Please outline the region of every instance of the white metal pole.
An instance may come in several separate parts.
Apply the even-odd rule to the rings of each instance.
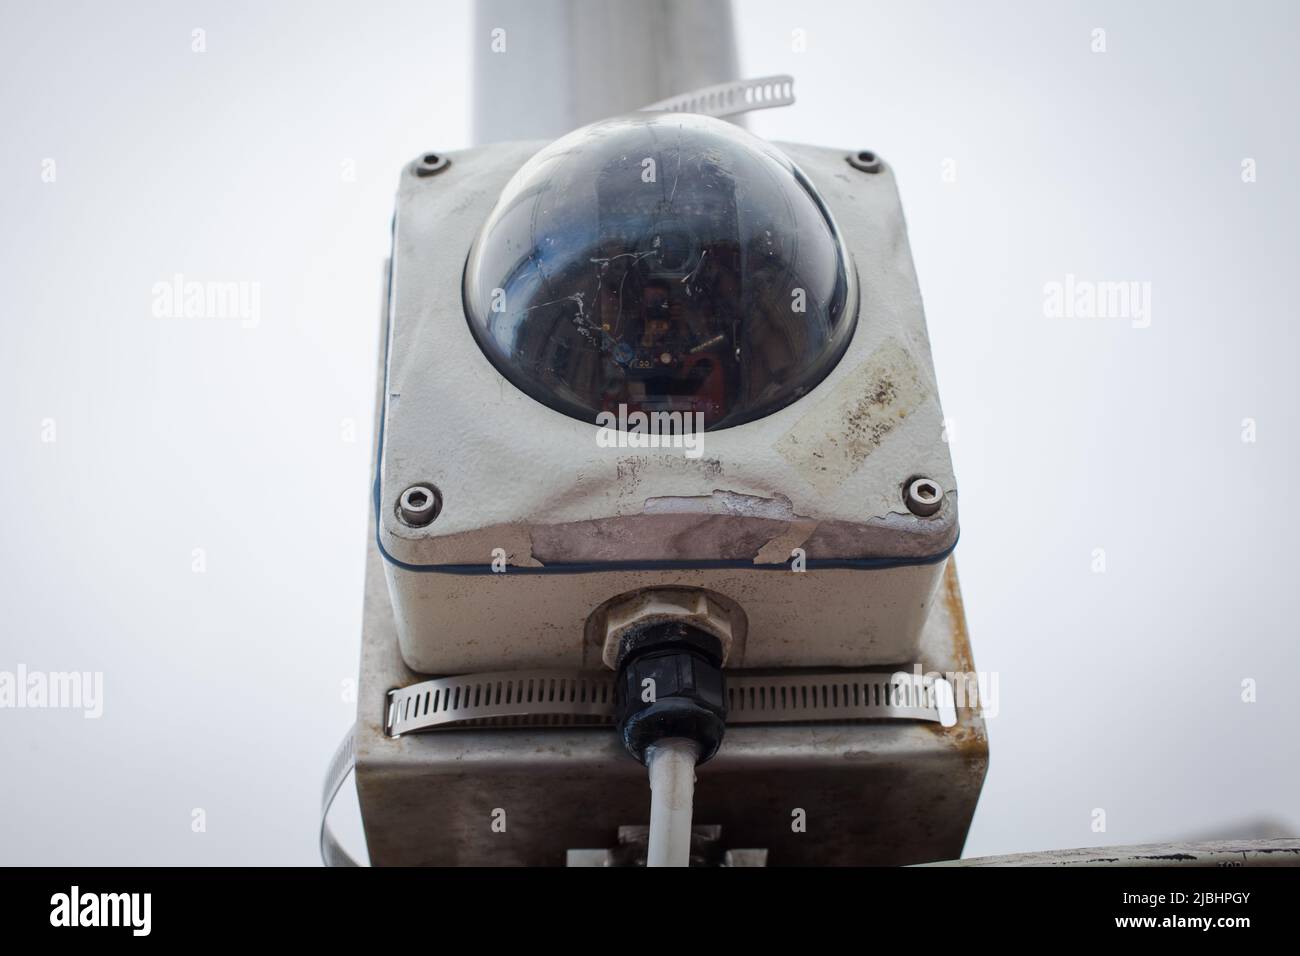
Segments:
[[[475,7],[472,133],[475,144],[509,140],[553,139],[587,123],[625,113],[684,92],[737,79],[739,75],[730,0],[479,0]]]

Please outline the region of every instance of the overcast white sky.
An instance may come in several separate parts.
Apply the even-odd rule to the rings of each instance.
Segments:
[[[0,113],[6,130],[0,156],[0,435],[6,522],[0,541],[0,667],[104,672],[104,714],[96,721],[68,711],[0,710],[0,863],[313,863],[319,780],[355,708],[345,691],[357,665],[380,274],[399,167],[419,151],[468,145],[471,15],[468,3],[187,3],[0,3]],[[878,150],[897,170],[926,307],[961,495],[960,569],[978,667],[999,673],[999,714],[991,723],[992,764],[967,855],[1239,833],[1259,821],[1300,830],[1300,767],[1287,694],[1300,665],[1293,543],[1300,523],[1285,483],[1297,473],[1297,259],[1300,75],[1294,52],[1300,9],[1287,3],[741,2],[736,13],[744,74],[794,73],[798,105],[754,116],[750,129],[772,138]],[[177,275],[260,284],[258,322],[170,319],[153,314],[153,286]],[[1045,316],[1044,284],[1077,279],[1150,283],[1150,323]],[[791,52],[792,29],[806,30],[807,52]],[[1106,810],[1107,832],[1093,832],[1094,809]],[[206,52],[192,51],[194,28],[205,30]]]

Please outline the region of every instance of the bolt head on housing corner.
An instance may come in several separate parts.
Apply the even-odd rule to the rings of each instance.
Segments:
[[[441,495],[433,485],[421,483],[411,486],[404,491],[398,501],[397,512],[403,523],[413,527],[421,527],[429,524],[441,510]]]
[[[939,511],[942,505],[944,494],[943,488],[935,480],[924,477],[911,478],[905,486],[904,493],[905,504],[912,513],[921,517],[931,517]]]
[[[883,168],[883,162],[877,154],[869,150],[862,150],[849,154],[846,158],[849,164],[860,171],[868,173],[879,173]]]
[[[414,170],[417,176],[426,177],[438,174],[445,170],[450,164],[450,160],[445,156],[435,153],[426,153],[421,156],[414,166]]]

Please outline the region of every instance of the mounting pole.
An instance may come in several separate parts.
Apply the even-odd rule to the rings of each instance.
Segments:
[[[479,0],[475,14],[472,131],[474,144],[511,140],[553,139],[587,123],[632,111],[683,92],[735,80],[739,75],[731,7],[729,0]]]

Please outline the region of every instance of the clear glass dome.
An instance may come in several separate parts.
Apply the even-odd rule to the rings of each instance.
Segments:
[[[808,180],[781,151],[730,123],[690,113],[640,113],[597,123],[575,131],[538,152],[510,180],[471,249],[464,278],[465,309],[473,334],[493,364],[513,385],[552,408],[593,424],[599,412],[701,412],[706,429],[728,427],[762,417],[790,404],[818,384],[839,361],[851,337],[857,306],[850,263],[830,214]]]

